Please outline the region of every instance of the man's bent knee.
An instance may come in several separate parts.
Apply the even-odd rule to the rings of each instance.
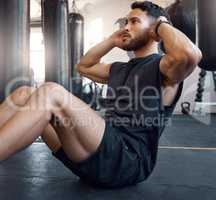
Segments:
[[[70,94],[64,87],[56,83],[52,82],[46,82],[48,83],[44,83],[41,87],[41,89],[44,95],[49,98],[50,101],[54,107],[55,108],[60,108],[63,103],[67,99]]]
[[[36,98],[37,99],[38,107],[43,108],[47,110],[53,110],[60,107],[60,104],[58,104],[59,100],[64,98],[65,92],[66,90],[60,85],[56,83],[51,82],[47,82],[40,86],[35,93],[34,98]]]
[[[12,94],[8,96],[6,100],[10,105],[19,106],[24,106],[25,104],[28,100],[33,92],[34,92],[35,88],[27,86],[22,86],[20,87],[13,92],[12,93]]]

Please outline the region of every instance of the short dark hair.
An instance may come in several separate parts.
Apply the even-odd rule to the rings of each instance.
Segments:
[[[166,10],[161,7],[160,6],[149,1],[137,1],[133,3],[132,2],[131,9],[138,9],[136,8],[143,10],[141,11],[146,11],[148,14],[149,15],[155,18],[157,18],[161,16],[162,16],[166,17],[170,22],[170,17],[168,13],[167,14]]]

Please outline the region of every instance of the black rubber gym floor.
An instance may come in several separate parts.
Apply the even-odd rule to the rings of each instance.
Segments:
[[[0,164],[0,200],[12,200],[16,199],[23,200],[67,200],[71,199],[80,200],[122,200],[120,199],[129,200],[185,200],[189,199],[204,200],[216,200],[216,116],[211,116],[211,125],[204,124],[190,117],[180,116],[175,116],[172,121],[172,126],[167,128],[161,139],[157,165],[152,175],[146,182],[130,187],[118,190],[104,190],[92,187],[84,184],[58,161],[53,158],[46,146],[42,143],[35,143],[25,150],[6,161]],[[202,118],[201,121],[205,121],[209,118]]]

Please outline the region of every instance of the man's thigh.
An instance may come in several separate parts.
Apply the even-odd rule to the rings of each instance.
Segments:
[[[56,116],[52,122],[52,124],[61,142],[62,147],[69,158],[73,161],[77,162],[82,161],[86,159],[96,151],[100,144],[102,140],[105,128],[105,120],[87,104],[78,98],[71,94],[66,91],[64,91],[67,96],[66,100],[62,106],[61,104],[61,109],[57,111],[54,111],[55,116]]]

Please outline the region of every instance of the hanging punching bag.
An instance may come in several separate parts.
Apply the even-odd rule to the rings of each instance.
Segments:
[[[181,31],[190,38],[190,40],[196,43],[196,0],[176,0],[176,2],[175,2],[168,7],[166,9],[168,13],[170,16],[171,21],[174,27],[175,27]]]
[[[5,96],[11,91],[23,84],[30,83],[29,68],[29,51],[30,47],[29,43],[30,33],[30,0],[1,0],[0,3],[0,38],[1,49],[0,52],[0,101],[4,100]]]
[[[4,95],[5,87],[5,75],[4,54],[4,49],[5,48],[0,48],[0,104],[4,99],[5,93]],[[0,27],[4,27],[5,26],[4,21],[5,23],[4,16],[4,9],[1,3],[0,5]],[[4,28],[0,28],[0,43],[2,47],[4,47],[5,46],[4,41],[4,34],[5,36],[4,30],[5,30]]]
[[[42,0],[43,29],[45,45],[45,77],[46,81],[50,81],[59,83],[65,88],[69,90],[70,88],[69,81],[70,83],[70,59],[69,36],[68,12],[68,0]]]
[[[70,41],[71,47],[70,45],[71,51],[71,72],[72,80],[71,85],[72,83],[71,89],[73,94],[79,97],[83,96],[82,95],[82,79],[80,75],[77,71],[75,67],[75,66],[80,60],[81,56],[83,56],[84,46],[84,19],[82,15],[76,12],[72,12],[74,13],[70,13],[69,17],[70,33]]]
[[[199,65],[199,66],[205,70],[214,71],[216,71],[216,55],[215,53],[216,41],[215,37],[216,33],[216,1],[214,0],[208,0],[202,1],[204,0],[198,0],[198,44],[200,49],[201,49],[203,56],[203,58]]]

